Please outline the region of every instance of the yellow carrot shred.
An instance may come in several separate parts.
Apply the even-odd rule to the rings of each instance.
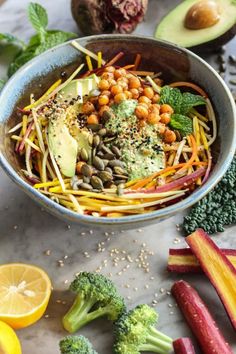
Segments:
[[[97,54],[97,60],[98,64],[97,67],[100,68],[102,67],[102,53],[100,50]]]
[[[91,71],[93,70],[93,65],[92,64],[91,57],[87,55],[86,57],[87,67],[88,65],[88,70]]]

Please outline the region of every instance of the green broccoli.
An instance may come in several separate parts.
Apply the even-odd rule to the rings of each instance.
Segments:
[[[154,309],[147,305],[140,305],[128,312],[124,312],[114,324],[115,341],[114,346],[114,353],[119,354],[138,354],[142,351],[154,352],[156,353],[165,354],[172,350],[172,339],[160,332],[155,329],[154,326],[157,322],[158,318],[158,315]]]
[[[113,282],[101,274],[86,272],[81,272],[70,285],[70,290],[76,293],[77,295],[72,306],[63,319],[63,326],[68,332],[73,333],[88,323],[99,317],[104,316],[113,321],[117,319],[118,317],[125,309],[124,299],[119,295]]]
[[[184,218],[183,227],[184,231],[188,234],[192,233],[198,228],[204,229],[207,233],[211,234],[224,231],[224,226],[230,225],[236,223],[236,155],[229,169],[223,178],[214,189],[210,192],[191,209],[189,214]]]
[[[61,340],[59,344],[60,348],[61,354],[97,354],[97,353],[93,348],[91,344],[88,339],[83,336],[67,336]]]

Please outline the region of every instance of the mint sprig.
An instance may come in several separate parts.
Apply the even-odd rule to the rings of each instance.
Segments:
[[[30,3],[27,11],[29,20],[36,31],[36,34],[32,36],[27,45],[22,41],[16,37],[10,34],[0,33],[0,47],[8,44],[16,46],[20,49],[19,50],[13,60],[10,64],[8,70],[8,77],[12,76],[18,69],[30,60],[47,50],[55,46],[71,39],[77,37],[77,34],[70,32],[66,32],[58,30],[47,30],[48,22],[48,16],[46,11],[40,4],[34,3]],[[4,84],[0,84],[0,88]]]
[[[193,126],[192,119],[187,116],[189,112],[193,107],[206,104],[206,100],[202,96],[193,94],[188,92],[183,93],[177,88],[173,88],[169,86],[165,86],[161,89],[160,96],[160,104],[169,104],[173,108],[174,112],[171,116],[171,120],[169,126],[174,130],[178,130],[182,137],[189,135],[193,132]]]

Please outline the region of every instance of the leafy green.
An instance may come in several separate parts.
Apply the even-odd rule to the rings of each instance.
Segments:
[[[0,79],[0,92],[4,86],[6,82],[6,80]]]
[[[192,94],[188,92],[182,93],[181,92],[178,88],[172,88],[169,86],[165,86],[161,89],[160,98],[160,103],[163,104],[168,104],[174,109],[174,113],[185,115],[189,112],[192,107],[201,105],[205,105],[206,103],[205,99],[201,96]]]
[[[19,68],[27,62],[45,51],[70,39],[78,37],[75,33],[61,31],[59,30],[47,30],[48,18],[46,10],[40,5],[36,3],[30,3],[28,9],[28,15],[29,19],[37,33],[31,37],[27,45],[23,42],[14,36],[10,34],[0,34],[0,45],[6,43],[21,46],[21,50],[15,56],[12,63],[10,63],[8,70],[8,77],[12,76]]]
[[[46,11],[40,4],[36,3],[30,3],[28,9],[28,16],[31,23],[33,27],[38,33],[43,32],[45,31],[48,24],[48,16]]]
[[[180,133],[182,137],[186,136],[191,134],[193,130],[193,124],[192,119],[184,115],[178,114],[172,114],[171,116],[171,120],[169,126],[174,130],[178,130]]]

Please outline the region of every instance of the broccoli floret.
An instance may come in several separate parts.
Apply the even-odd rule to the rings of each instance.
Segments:
[[[236,155],[229,169],[223,178],[213,190],[206,196],[200,201],[194,205],[187,216],[185,216],[183,224],[183,228],[186,234],[189,234],[193,232],[198,228],[204,229],[206,233],[212,234],[218,232],[222,232],[225,230],[225,226],[230,225],[236,223]]]
[[[61,340],[59,344],[60,348],[61,354],[97,354],[97,352],[93,349],[92,345],[89,341],[88,339],[83,336],[67,336]]]
[[[139,305],[134,309],[128,312],[124,312],[114,324],[115,341],[114,346],[114,353],[119,354],[138,354],[143,351],[165,354],[172,350],[172,340],[171,338],[156,330],[154,326],[156,325],[158,319],[158,315],[154,309],[147,305]]]
[[[70,285],[70,290],[76,293],[77,295],[72,306],[63,319],[63,326],[68,332],[73,333],[88,323],[99,317],[105,316],[110,320],[115,321],[125,309],[124,299],[119,295],[113,282],[101,274],[86,272],[81,272]]]

